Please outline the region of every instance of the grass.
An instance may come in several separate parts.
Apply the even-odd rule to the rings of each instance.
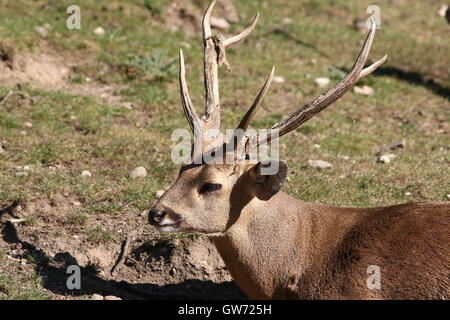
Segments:
[[[0,105],[0,141],[6,152],[0,155],[0,206],[6,205],[17,198],[24,204],[48,202],[53,210],[38,210],[27,219],[25,231],[47,230],[48,234],[79,234],[89,245],[110,244],[118,241],[115,228],[123,222],[134,228],[147,222],[137,215],[155,203],[155,192],[170,185],[176,177],[178,168],[170,160],[172,130],[188,127],[179,100],[176,59],[178,48],[188,46],[184,50],[190,91],[199,112],[203,108],[202,67],[199,36],[192,38],[182,31],[168,32],[162,21],[166,1],[82,1],[82,30],[67,30],[65,26],[65,9],[71,1],[57,1],[42,9],[47,1],[0,0],[0,35],[0,53],[18,53],[46,49],[76,64],[67,85],[88,87],[92,84],[112,87],[130,107],[60,88],[38,88],[32,85],[23,85],[24,96],[15,95]],[[450,84],[448,26],[436,13],[442,2],[433,0],[426,3],[419,1],[382,6],[383,29],[378,32],[370,58],[374,60],[387,53],[389,59],[384,69],[362,82],[375,90],[375,95],[367,97],[350,92],[337,103],[282,140],[281,158],[288,162],[290,180],[283,190],[302,200],[344,206],[367,206],[388,205],[412,201],[443,201],[450,192],[450,128]],[[334,83],[351,67],[365,35],[351,27],[354,17],[364,18],[369,1],[344,1],[328,0],[299,2],[279,0],[270,2],[236,1],[243,22],[230,28],[236,33],[256,11],[261,11],[261,21],[250,40],[228,50],[227,57],[234,71],[220,73],[224,128],[235,127],[252,102],[274,63],[277,67],[277,75],[286,79],[284,84],[274,83],[253,126],[259,128],[270,126],[322,91],[314,82],[315,77],[330,77]],[[46,298],[35,281],[2,274],[0,278],[0,298]],[[394,152],[399,156],[387,166],[376,162],[379,147],[405,139],[407,148]],[[319,171],[306,167],[307,159],[321,159],[333,163],[332,169]],[[128,179],[129,171],[142,164],[148,171],[147,178],[135,180]],[[273,26],[280,25],[285,17],[293,18],[292,24],[282,25],[292,38],[272,32]],[[33,29],[46,23],[50,24],[48,37],[43,41]],[[27,176],[17,176],[18,167],[32,166]],[[103,37],[95,35],[92,30],[101,25],[107,31]],[[0,83],[0,98],[13,88]],[[82,170],[91,170],[92,178],[81,178]],[[184,239],[184,235],[175,234],[164,240]],[[20,280],[30,285],[28,289],[19,289]],[[0,272],[5,262],[0,251]],[[204,7],[209,1],[197,0]],[[81,203],[81,207],[72,205],[74,201]]]

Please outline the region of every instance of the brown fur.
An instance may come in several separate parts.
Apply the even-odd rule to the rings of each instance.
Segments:
[[[206,165],[183,171],[174,186],[166,193],[155,207],[161,210],[168,209],[182,218],[181,230],[194,230],[210,234],[219,232],[211,237],[239,287],[251,298],[256,299],[450,299],[450,203],[419,203],[377,208],[339,208],[303,202],[280,192],[267,201],[262,201],[254,196],[255,185],[249,174],[253,166],[210,166]],[[366,282],[368,277],[367,268],[372,265],[381,267],[381,290],[368,290]],[[220,192],[205,197],[197,194],[198,187],[209,181],[221,182],[224,186]],[[169,215],[168,219],[177,220]]]

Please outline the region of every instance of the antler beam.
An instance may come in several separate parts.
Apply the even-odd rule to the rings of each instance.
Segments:
[[[371,28],[358,57],[353,67],[342,80],[323,94],[317,97],[293,113],[285,120],[271,127],[265,135],[258,136],[256,140],[258,145],[271,142],[274,138],[280,137],[295,129],[308,120],[337,101],[340,98],[352,87],[359,81],[373,72],[387,60],[387,55],[370,66],[364,69],[364,66],[369,55],[376,31],[376,25],[374,20],[372,20]]]

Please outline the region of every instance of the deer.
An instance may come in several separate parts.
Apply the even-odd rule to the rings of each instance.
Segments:
[[[413,203],[382,207],[364,208],[343,208],[307,202],[294,198],[280,190],[288,176],[288,166],[284,161],[272,159],[259,161],[247,156],[258,146],[268,144],[294,130],[320,112],[333,104],[360,80],[371,74],[387,60],[386,56],[365,68],[377,28],[374,19],[355,64],[341,81],[297,110],[263,134],[251,133],[249,127],[274,77],[274,68],[255,100],[237,128],[245,133],[233,140],[240,148],[229,148],[223,153],[238,161],[205,163],[202,157],[208,152],[217,152],[230,143],[223,135],[207,135],[202,133],[220,128],[219,67],[226,64],[225,49],[245,40],[255,28],[259,17],[258,12],[249,26],[237,35],[227,38],[212,34],[210,19],[217,0],[212,0],[204,14],[202,23],[204,68],[205,114],[200,118],[189,95],[183,51],[179,53],[180,68],[179,77],[182,106],[198,148],[193,147],[188,161],[182,165],[175,183],[164,193],[149,211],[148,222],[162,232],[192,232],[204,234],[213,242],[238,287],[252,300],[288,299],[450,299],[450,204],[445,202]],[[272,166],[278,169],[268,174],[264,169]],[[379,286],[370,285],[373,279],[377,279]]]

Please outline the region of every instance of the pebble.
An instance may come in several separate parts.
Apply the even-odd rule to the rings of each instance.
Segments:
[[[275,76],[273,79],[274,82],[280,84],[285,83],[285,79],[283,77],[279,76]]]
[[[450,194],[447,194],[446,196],[449,201],[450,199]]]
[[[130,172],[129,177],[132,179],[143,178],[147,176],[147,170],[143,167],[141,166],[136,168]]]
[[[104,300],[111,300],[109,301],[116,300],[123,300],[120,298],[115,296],[109,295],[111,296],[106,296],[105,295]]]
[[[25,127],[30,128],[34,127],[32,126],[34,125],[30,122],[26,122],[24,123]]]
[[[321,160],[308,160],[308,165],[313,168],[322,169],[327,169],[332,167],[332,164],[328,162]]]
[[[447,5],[442,5],[444,6],[441,6],[438,12],[439,16],[444,17],[446,16],[446,14],[448,7]]]
[[[47,38],[48,34],[48,30],[43,26],[35,26],[34,29],[39,35],[40,36],[43,38]]]
[[[91,300],[104,300],[104,297],[101,295],[97,294],[93,294],[90,299]]]
[[[411,196],[411,192],[405,192],[405,196]]]
[[[176,268],[172,267],[170,271],[169,272],[169,273],[171,276],[175,276],[177,272]]]
[[[330,79],[325,77],[320,77],[315,79],[315,83],[320,87],[324,87],[328,85],[330,83]]]
[[[361,95],[369,96],[373,96],[375,92],[372,88],[366,85],[362,87],[356,86],[353,88],[354,92]]]
[[[211,17],[210,19],[211,25],[212,27],[223,30],[226,30],[230,28],[230,26],[229,22],[225,19],[223,18]]]
[[[285,17],[282,19],[282,23],[286,25],[288,24],[292,24],[293,23],[293,19],[292,19],[288,17]]]
[[[386,163],[386,164],[391,162],[396,156],[397,155],[391,154],[384,154],[386,155],[382,155],[378,158],[378,162],[381,163]]]
[[[105,34],[105,30],[101,27],[98,27],[94,29],[94,34],[99,36],[103,36]]]
[[[88,170],[84,170],[81,174],[82,177],[92,177],[92,175],[90,171]]]

